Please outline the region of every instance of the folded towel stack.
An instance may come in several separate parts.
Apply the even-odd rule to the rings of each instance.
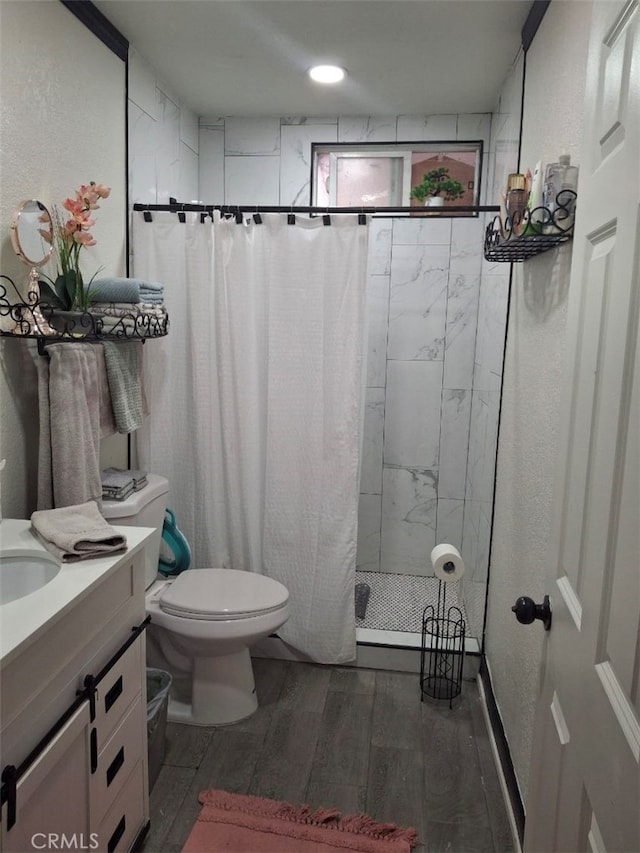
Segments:
[[[148,484],[147,474],[145,471],[137,470],[129,470],[134,482],[134,491],[138,491],[147,486]]]
[[[102,498],[105,500],[125,500],[133,491],[138,491],[147,485],[147,473],[140,470],[127,470],[110,467],[101,472],[102,486]]]
[[[141,281],[140,284],[140,301],[144,303],[150,303],[160,305],[164,303],[164,287],[157,283]]]
[[[139,315],[145,314],[149,314],[153,316],[162,317],[166,315],[166,309],[161,305],[150,302],[136,302],[132,303],[122,302],[96,302],[89,309],[90,312],[96,315],[100,314],[113,317],[129,317],[133,319]]]
[[[35,511],[31,517],[31,525],[49,552],[62,562],[75,562],[125,551],[127,547],[127,539],[104,520],[94,500],[86,503],[48,510]]]
[[[133,480],[127,473],[118,471],[119,470],[111,468],[101,472],[102,490],[102,499],[123,500],[131,494],[134,490]]]
[[[91,300],[92,304],[114,302],[137,303],[143,302],[157,304],[162,304],[164,300],[164,285],[135,278],[122,278],[110,277],[108,278],[94,279],[90,287]]]
[[[168,328],[168,317],[164,304],[164,288],[161,284],[133,278],[111,278],[94,279],[90,288],[92,303],[88,310],[97,319],[96,324],[98,332],[128,336],[144,337],[165,334]]]
[[[96,303],[89,307],[88,311],[95,319],[96,331],[100,333],[114,335],[126,338],[134,337],[139,338],[162,336],[168,332],[169,324],[168,314],[164,305],[145,302],[131,303],[110,302],[106,303]]]

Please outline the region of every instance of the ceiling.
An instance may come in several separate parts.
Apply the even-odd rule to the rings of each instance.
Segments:
[[[493,111],[505,76],[519,49],[521,29],[531,7],[531,0],[93,0],[98,8],[155,70],[157,75],[198,117],[235,116],[311,116],[435,114]],[[320,62],[344,66],[349,74],[342,84],[322,87],[306,78],[307,68]]]

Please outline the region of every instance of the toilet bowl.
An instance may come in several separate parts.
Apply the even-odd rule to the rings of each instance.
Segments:
[[[201,726],[216,726],[236,722],[251,715],[258,706],[249,648],[256,642],[272,633],[284,624],[289,614],[289,595],[286,587],[271,578],[246,571],[215,568],[189,569],[170,579],[158,574],[158,561],[169,481],[156,475],[148,475],[148,486],[123,501],[103,501],[102,514],[114,525],[152,526],[155,531],[146,554],[146,610],[151,619],[147,634],[147,660],[150,665],[167,670],[173,676],[167,717],[172,721]]]
[[[151,615],[148,639],[149,656],[157,667],[169,664],[169,671],[182,675],[182,686],[178,680],[173,698],[169,705],[169,718],[174,721],[199,725],[220,725],[238,721],[252,714],[258,706],[249,647],[284,624],[289,614],[289,594],[283,585],[267,577],[244,571],[221,569],[191,569],[170,580],[158,580],[147,593],[147,613]],[[188,672],[191,689],[184,690],[184,680]]]

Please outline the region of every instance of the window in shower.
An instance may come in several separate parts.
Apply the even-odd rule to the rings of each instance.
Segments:
[[[445,179],[453,182],[456,189],[455,198],[445,200],[447,206],[459,207],[474,206],[479,203],[482,148],[482,141],[464,142],[392,143],[370,143],[312,144],[311,196],[314,207],[399,207],[403,206],[424,207],[424,200],[410,196],[413,188],[421,184],[426,175],[440,175]],[[477,216],[472,212],[461,212],[459,216]]]

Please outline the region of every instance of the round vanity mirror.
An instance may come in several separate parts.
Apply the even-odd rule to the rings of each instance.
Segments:
[[[27,295],[16,305],[7,306],[8,311],[3,312],[9,315],[13,328],[3,330],[21,335],[52,335],[57,334],[42,314],[39,303],[39,294],[38,269],[49,261],[54,250],[53,229],[52,217],[46,207],[37,200],[31,199],[21,203],[14,212],[10,230],[13,249],[21,260],[30,267]]]
[[[39,267],[45,264],[51,257],[53,250],[53,225],[50,213],[40,201],[31,199],[23,202],[17,207],[12,220],[11,229],[11,241],[15,252],[29,267]]]

